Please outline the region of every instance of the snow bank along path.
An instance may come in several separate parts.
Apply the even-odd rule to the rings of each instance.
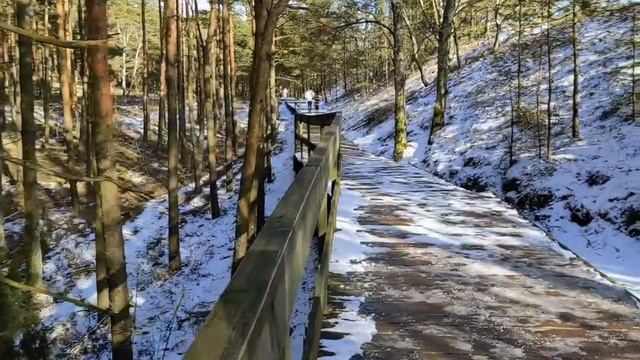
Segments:
[[[457,358],[489,359],[546,358],[632,359],[640,353],[640,314],[632,297],[570,253],[563,250],[540,230],[521,218],[515,210],[490,194],[470,192],[439,179],[410,165],[367,154],[348,143],[343,143],[342,193],[331,267],[330,307],[321,343],[321,357],[347,360],[357,354],[370,359]]]

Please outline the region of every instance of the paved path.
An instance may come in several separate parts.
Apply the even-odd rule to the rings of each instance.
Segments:
[[[347,143],[343,147],[344,155],[341,205],[331,267],[330,308],[325,318],[321,356],[343,359],[640,359],[640,314],[632,298],[600,276],[581,261],[569,256],[539,230],[520,218],[516,211],[489,195],[469,192],[441,181],[416,168],[365,154]]]

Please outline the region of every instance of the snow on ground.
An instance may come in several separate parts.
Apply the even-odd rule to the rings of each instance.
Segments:
[[[534,115],[539,49],[544,49],[544,38],[535,34],[525,37],[524,85],[523,102],[530,115],[528,124],[522,123],[516,129],[516,165],[508,168],[508,143],[510,116],[510,89],[515,89],[515,37],[508,38],[494,55],[485,44],[463,55],[463,68],[451,74],[447,124],[436,137],[433,146],[428,146],[427,139],[435,95],[432,86],[425,89],[416,75],[408,81],[409,146],[404,160],[464,187],[478,191],[491,191],[516,206],[535,224],[608,276],[640,296],[640,155],[640,124],[629,121],[631,110],[629,98],[631,86],[631,15],[613,11],[608,14],[585,18],[580,27],[581,140],[571,140],[571,98],[572,78],[571,51],[568,27],[554,28],[553,65],[552,133],[553,155],[551,162],[538,159],[537,129]],[[389,87],[371,96],[342,97],[330,105],[344,112],[346,136],[368,151],[387,157],[393,157],[393,89]],[[543,159],[544,155],[544,125],[546,109],[546,65],[543,60],[541,96]],[[436,67],[431,62],[426,69],[427,76],[433,81]]]
[[[149,201],[139,215],[123,224],[129,288],[135,323],[134,348],[136,358],[165,359],[181,358],[193,339],[200,325],[229,281],[233,249],[237,196],[235,192],[226,193],[221,179],[219,186],[219,196],[222,216],[211,221],[208,203],[208,188],[200,195],[191,195],[192,185],[181,189],[179,198],[187,200],[181,205],[180,245],[182,269],[170,277],[167,272],[167,237],[168,229],[167,198],[163,197]],[[95,245],[92,227],[84,220],[64,221],[71,218],[68,209],[56,209],[50,213],[51,224],[61,224],[52,233],[52,249],[46,254],[45,269],[45,281],[53,290],[67,290],[67,296],[82,299],[92,303],[96,303],[95,268]],[[52,351],[68,358],[110,358],[108,327],[97,325],[97,316],[69,303],[56,303],[44,298],[41,312],[42,324],[57,348]],[[293,154],[291,117],[283,106],[279,127],[280,140],[272,159],[275,181],[266,185],[266,213],[270,214],[295,177],[291,154]],[[20,220],[7,223],[7,231],[21,232],[23,226]],[[239,174],[235,179],[234,189],[238,190]]]
[[[362,355],[361,345],[370,341],[376,332],[375,323],[372,315],[361,315],[360,308],[365,299],[358,296],[340,296],[333,299],[340,301],[344,307],[340,312],[337,318],[328,320],[331,325],[331,331],[344,334],[340,339],[321,339],[321,346],[334,354],[330,356],[322,356],[322,359],[334,359],[338,360],[347,359],[351,359],[355,356]]]

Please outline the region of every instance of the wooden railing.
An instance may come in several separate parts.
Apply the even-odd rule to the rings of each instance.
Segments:
[[[186,354],[184,359],[289,359],[291,355],[290,320],[304,273],[304,268],[313,242],[317,241],[320,261],[315,278],[315,291],[304,343],[303,359],[315,359],[318,353],[320,332],[327,299],[326,292],[328,270],[336,219],[340,186],[340,171],[341,167],[340,142],[341,113],[321,114],[305,114],[297,112],[294,106],[287,104],[294,114],[296,125],[321,126],[324,130],[317,143],[312,143],[309,135],[305,143],[309,148],[305,165],[300,168],[295,179],[260,232],[229,284],[208,316]],[[317,123],[322,118],[322,124]]]

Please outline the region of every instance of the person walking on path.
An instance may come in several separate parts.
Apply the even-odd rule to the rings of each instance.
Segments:
[[[322,99],[321,95],[318,93],[316,93],[313,99],[314,99],[314,108],[316,112],[319,112],[319,109],[320,103]]]
[[[310,89],[305,92],[304,97],[307,102],[308,107],[308,111],[311,112],[312,108],[312,104],[314,99],[315,94],[313,90]]]

